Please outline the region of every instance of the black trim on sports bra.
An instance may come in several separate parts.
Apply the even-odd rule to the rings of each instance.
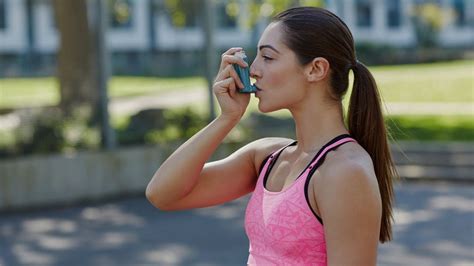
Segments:
[[[264,167],[266,163],[271,156],[273,154],[269,154],[261,163],[259,168],[258,175],[260,175],[262,170],[263,170]]]
[[[272,158],[271,156],[274,153],[270,154],[270,156],[267,158],[271,159],[270,164],[267,169],[265,173],[265,175],[263,181],[263,185],[266,189],[266,183],[272,168],[282,152],[283,152],[283,150],[287,148],[296,144],[297,142],[298,141],[293,141],[293,142],[285,146]]]
[[[351,141],[349,141],[340,144],[328,150],[312,168],[308,174],[307,179],[306,177],[304,189],[305,197],[307,203],[313,213],[323,226],[323,222],[321,217],[317,214],[316,213],[311,206],[309,199],[309,183],[314,173],[318,168],[318,167],[322,165],[328,153],[335,150],[341,146],[349,142]],[[344,138],[352,138],[351,136],[346,134],[347,135],[340,135],[345,137],[341,138],[338,137],[340,136],[338,136],[336,141],[330,141],[333,143],[324,146],[321,150],[321,151],[325,149],[328,146]],[[316,157],[314,160],[318,157],[316,155]],[[318,155],[319,157],[319,153],[318,151]]]
[[[342,139],[347,138],[352,138],[350,135],[346,134],[341,134],[343,135],[339,135],[334,138],[321,147],[316,154],[307,165],[303,170],[298,176],[297,178],[299,178],[311,165],[320,155],[324,150],[325,149],[329,146]],[[317,168],[315,167],[314,167],[312,168]]]

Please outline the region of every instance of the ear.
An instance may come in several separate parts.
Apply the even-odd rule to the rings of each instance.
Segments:
[[[310,82],[316,82],[325,79],[328,74],[330,69],[330,65],[328,61],[325,58],[321,57],[316,57],[318,58],[314,58],[309,64],[308,62],[305,72],[307,79]]]

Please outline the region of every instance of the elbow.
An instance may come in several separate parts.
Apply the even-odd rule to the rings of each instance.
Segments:
[[[150,203],[152,205],[156,208],[163,211],[168,211],[172,209],[166,208],[166,207],[159,199],[157,196],[157,195],[156,191],[154,191],[151,185],[150,183],[146,188],[145,195],[147,199]]]
[[[161,205],[158,199],[157,198],[156,193],[154,193],[153,189],[150,182],[147,187],[145,193],[147,200],[155,207],[159,209],[162,209]]]

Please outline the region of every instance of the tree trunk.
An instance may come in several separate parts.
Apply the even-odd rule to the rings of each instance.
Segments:
[[[93,73],[90,69],[91,64],[90,60],[91,50],[91,44],[88,24],[87,7],[86,0],[53,0],[56,22],[60,35],[60,47],[58,55],[58,65],[57,72],[60,88],[60,106],[65,115],[70,115],[76,107],[87,105],[92,113],[97,99],[97,93],[92,84]]]

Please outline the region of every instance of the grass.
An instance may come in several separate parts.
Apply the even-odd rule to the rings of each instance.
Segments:
[[[474,141],[474,123],[472,117],[466,116],[391,116],[386,119],[386,124],[390,133],[395,140],[412,140],[435,141]]]
[[[59,103],[60,97],[58,86],[58,82],[52,77],[46,78],[14,78],[0,79],[0,108],[36,107],[40,106],[55,105]],[[175,90],[186,90],[198,87],[206,88],[206,84],[204,79],[200,77],[176,78],[160,78],[138,77],[113,77],[109,82],[109,96],[113,98],[146,95]]]
[[[455,61],[453,62],[429,64],[387,66],[373,67],[371,69],[381,91],[382,96],[386,102],[474,102],[474,61]]]
[[[377,81],[382,96],[385,102],[474,102],[474,65],[472,61],[465,60],[441,63],[409,65],[379,66],[370,68]],[[60,99],[57,81],[51,77],[46,78],[16,78],[0,79],[0,108],[12,108],[51,105],[56,105]],[[109,84],[109,93],[111,98],[155,94],[174,90],[201,89],[206,90],[206,81],[201,77],[177,78],[129,77],[112,77]]]

